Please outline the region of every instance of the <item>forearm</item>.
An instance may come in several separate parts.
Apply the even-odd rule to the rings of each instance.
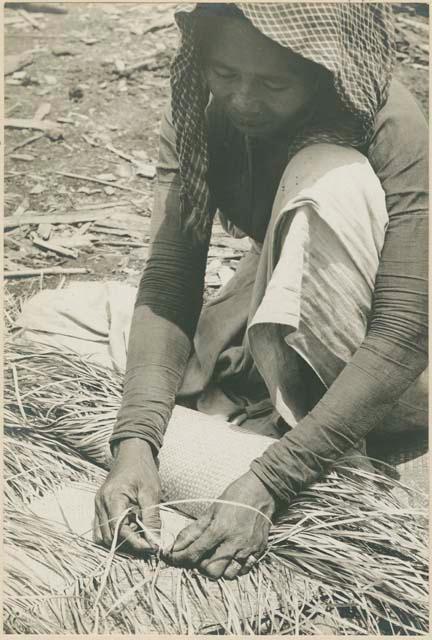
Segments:
[[[161,447],[165,430],[175,403],[175,398],[183,377],[203,300],[204,277],[208,246],[192,246],[180,227],[177,210],[177,189],[171,185],[168,189],[159,187],[156,196],[155,213],[152,220],[153,232],[151,252],[139,286],[130,336],[122,403],[111,441],[137,436],[148,441],[156,453]],[[164,212],[164,217],[160,220],[160,211]]]
[[[313,410],[291,431],[268,449],[262,457],[252,463],[251,468],[273,493],[282,500],[290,502],[299,492],[321,477],[329,467],[360,441],[383,420],[406,389],[426,367],[427,361],[425,354],[413,351],[412,356],[407,359],[404,347],[380,350],[374,340],[367,340]],[[397,364],[402,360],[404,365]]]
[[[122,402],[110,442],[112,444],[126,438],[136,437],[148,441],[155,453],[161,448],[165,430],[175,403],[175,398],[185,370],[191,347],[190,339],[181,328],[171,321],[156,315],[147,306],[138,306],[135,310],[131,328]]]
[[[312,411],[290,432],[267,450],[263,456],[252,464],[253,470],[278,498],[289,501],[303,489],[319,478],[327,468],[378,425],[386,416],[407,389],[427,367],[427,215],[420,211],[410,219],[400,217],[391,221],[375,286],[374,302],[369,329],[364,342]]]

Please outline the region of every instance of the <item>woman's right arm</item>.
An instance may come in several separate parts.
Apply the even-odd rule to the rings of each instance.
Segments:
[[[152,528],[158,528],[158,513],[154,510],[143,514],[143,509],[159,502],[160,486],[155,461],[155,457],[163,442],[163,435],[175,403],[175,398],[183,377],[202,304],[208,241],[202,247],[195,244],[183,233],[180,222],[180,182],[175,144],[175,135],[169,115],[165,113],[161,129],[157,182],[152,216],[150,253],[139,287],[130,333],[122,403],[110,442],[115,458],[112,468],[96,499],[95,539],[107,545],[111,544],[117,518],[128,507],[137,506],[145,524]],[[121,538],[126,538],[137,552],[149,545],[125,523],[120,532]]]
[[[182,230],[180,220],[180,182],[173,127],[166,113],[162,124],[156,188],[151,225],[151,249],[139,287],[130,335],[122,404],[111,440],[111,444],[130,437],[138,437],[150,442],[156,454],[162,444],[163,434],[175,402],[175,397],[183,376],[202,305],[205,269],[208,249],[208,242],[203,247],[192,243],[190,239]]]

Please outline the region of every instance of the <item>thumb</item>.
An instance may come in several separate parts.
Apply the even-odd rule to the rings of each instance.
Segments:
[[[138,493],[138,502],[140,510],[139,522],[138,523],[142,529],[142,533],[148,543],[155,547],[159,548],[160,544],[161,526],[160,509],[159,511],[158,501],[155,500],[153,496],[146,493]]]

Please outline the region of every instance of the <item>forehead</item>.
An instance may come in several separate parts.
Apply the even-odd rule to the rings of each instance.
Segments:
[[[290,72],[301,73],[308,67],[308,63],[303,59],[265,36],[252,26],[248,20],[234,17],[208,17],[200,19],[200,29],[202,36],[202,43],[206,57],[246,73],[251,73],[259,75],[282,75]]]

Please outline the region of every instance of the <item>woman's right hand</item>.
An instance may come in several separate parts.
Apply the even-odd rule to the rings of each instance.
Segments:
[[[105,481],[96,494],[95,505],[94,538],[95,542],[110,547],[113,540],[118,520],[128,508],[132,508],[131,512],[125,517],[119,530],[119,535],[117,546],[124,541],[124,550],[140,553],[150,549],[157,549],[159,541],[161,522],[158,508],[153,506],[159,504],[161,491],[159,476],[151,447],[147,442],[138,438],[131,438],[120,441],[112,467]],[[145,530],[135,521],[135,514],[144,525]]]

